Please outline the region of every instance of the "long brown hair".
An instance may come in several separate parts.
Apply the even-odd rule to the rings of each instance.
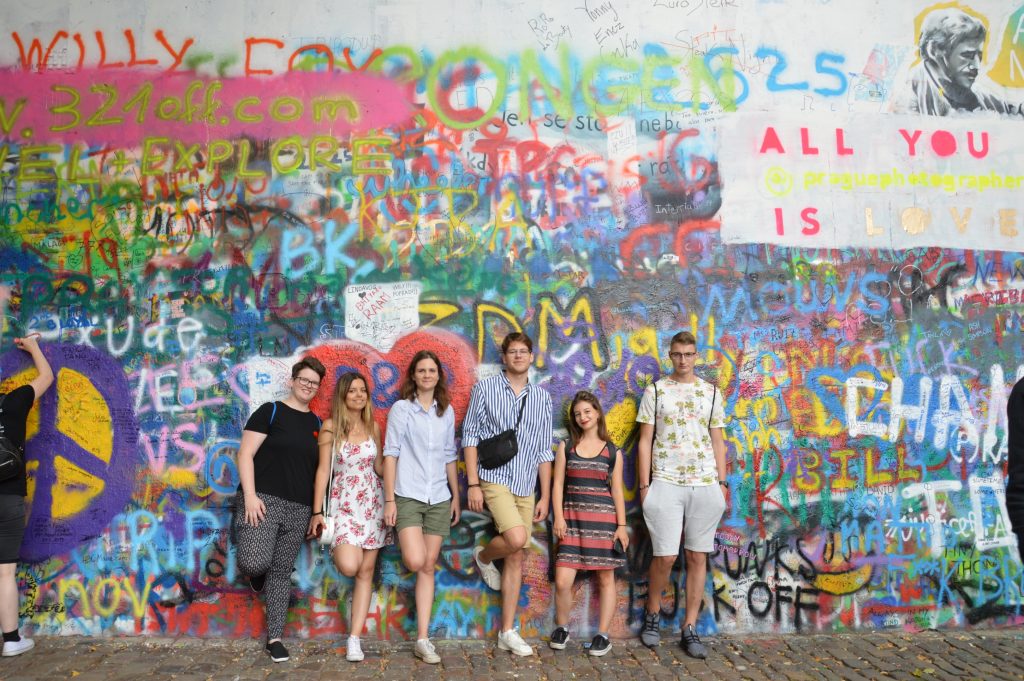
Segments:
[[[438,370],[438,381],[434,389],[434,398],[437,404],[437,416],[443,416],[450,403],[450,398],[447,388],[446,376],[441,363],[436,354],[429,350],[421,350],[414,355],[408,367],[400,392],[400,399],[415,400],[417,391],[414,378],[416,367],[422,359],[429,359],[434,362]]]
[[[346,372],[337,381],[331,403],[331,414],[334,430],[334,439],[332,443],[336,446],[339,441],[346,439],[354,424],[349,420],[349,413],[346,403],[346,396],[352,384],[356,381],[362,381],[367,390],[367,401],[360,415],[361,421],[379,449],[381,444],[381,436],[379,428],[373,417],[368,382],[359,372]]]
[[[569,408],[568,417],[568,427],[572,440],[574,446],[578,444],[583,434],[582,428],[577,424],[574,414],[575,408],[579,403],[584,402],[588,403],[596,410],[598,417],[597,433],[599,438],[606,442],[610,442],[609,436],[606,425],[604,412],[598,399],[593,393],[585,390],[576,393]]]

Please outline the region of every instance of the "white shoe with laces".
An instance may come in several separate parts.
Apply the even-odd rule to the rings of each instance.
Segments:
[[[436,664],[440,662],[441,658],[436,652],[435,647],[429,639],[418,639],[415,645],[415,655],[424,662],[430,664]]]
[[[484,563],[480,557],[480,553],[484,550],[484,547],[476,547],[474,550],[474,558],[482,579],[489,588],[496,591],[501,591],[501,572],[493,562],[489,563]]]
[[[361,662],[364,658],[364,654],[361,648],[361,642],[359,637],[355,636],[349,636],[347,640],[346,659],[351,662]]]
[[[498,648],[502,650],[507,650],[518,656],[532,656],[534,652],[533,648],[524,641],[516,628],[505,632],[500,632],[498,636]]]

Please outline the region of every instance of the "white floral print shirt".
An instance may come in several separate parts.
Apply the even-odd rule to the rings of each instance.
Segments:
[[[655,439],[652,455],[652,478],[678,485],[710,485],[718,483],[718,475],[709,428],[724,428],[725,420],[722,393],[708,382],[698,378],[692,383],[680,383],[667,376],[647,387],[642,397],[637,419],[639,423],[655,424]],[[657,391],[657,419],[655,423],[655,387]]]

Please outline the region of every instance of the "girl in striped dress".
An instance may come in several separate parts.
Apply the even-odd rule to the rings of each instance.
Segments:
[[[571,442],[561,442],[556,455],[552,493],[554,518],[553,533],[559,541],[555,564],[556,606],[555,628],[549,644],[554,649],[565,649],[569,636],[567,626],[572,606],[572,587],[578,570],[596,571],[600,591],[599,630],[588,651],[592,656],[602,656],[611,649],[608,633],[616,606],[615,569],[624,565],[629,539],[626,525],[621,456],[614,444],[609,441],[603,411],[597,397],[588,391],[580,391],[574,397],[570,406],[569,427]]]

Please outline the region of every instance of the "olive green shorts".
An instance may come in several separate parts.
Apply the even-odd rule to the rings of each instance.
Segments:
[[[446,538],[450,535],[451,524],[451,500],[446,500],[432,505],[410,498],[396,495],[396,532],[400,532],[404,529],[410,527],[421,527],[424,534],[437,535]]]

